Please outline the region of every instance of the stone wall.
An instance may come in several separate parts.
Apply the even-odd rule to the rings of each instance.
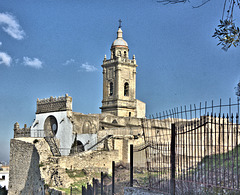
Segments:
[[[52,97],[45,99],[40,99],[42,100],[37,99],[37,109],[36,114],[51,112],[64,111],[72,111],[72,97],[68,96],[68,94],[66,94],[65,97]]]
[[[37,194],[42,195],[44,191],[44,183],[42,179],[41,178],[39,166],[39,155],[36,148],[35,148],[34,144],[28,143],[20,140],[14,139],[12,139],[10,143],[11,150],[10,151],[10,166],[9,191],[9,195],[21,194],[23,195],[30,194],[39,195]]]
[[[113,159],[114,161],[119,162],[119,155],[118,150],[114,150],[112,151],[90,151],[84,152],[74,156],[67,156],[59,158],[59,162],[58,163],[61,168],[68,169],[73,169],[82,170],[80,169],[92,170],[99,171],[97,172],[106,171],[111,172],[112,164]]]
[[[83,170],[89,173],[111,172],[112,161],[120,162],[118,150],[106,151],[88,151],[77,154],[73,156],[66,156],[56,157],[52,156],[50,149],[47,143],[44,138],[16,138],[11,140],[10,165],[9,192],[10,195],[15,194],[27,194],[42,195],[44,191],[46,192],[47,190],[44,185],[57,188],[69,188],[71,184],[75,182],[67,173],[66,170]]]
[[[146,103],[143,102],[139,100],[136,100],[136,106],[137,104],[136,113],[136,117],[139,118],[145,118],[146,116]]]
[[[19,125],[19,124],[17,121],[14,125],[14,138],[25,137],[30,137],[30,128],[31,130],[30,126],[28,129],[26,124],[25,123],[24,128],[20,128]]]
[[[99,128],[99,115],[89,114],[87,115],[79,113],[73,112],[72,118],[74,122],[73,123],[73,133],[82,134],[96,134],[96,133]]]

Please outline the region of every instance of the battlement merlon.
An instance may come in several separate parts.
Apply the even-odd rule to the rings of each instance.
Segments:
[[[27,127],[26,123],[25,125],[24,123],[24,128],[20,128],[19,124],[17,121],[14,125],[14,138],[25,137],[31,137],[30,135],[30,131],[31,127]]]
[[[68,96],[68,94],[64,95],[66,96],[58,97],[52,97],[45,99],[37,99],[37,109],[36,114],[52,112],[67,111],[72,111],[72,97]]]

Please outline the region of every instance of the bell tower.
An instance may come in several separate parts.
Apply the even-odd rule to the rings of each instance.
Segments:
[[[117,39],[113,42],[110,50],[111,52],[111,58],[107,59],[105,54],[102,66],[103,70],[103,94],[102,107],[100,107],[103,113],[109,113],[113,114],[117,116],[130,117],[145,117],[145,103],[142,102],[136,99],[136,67],[138,66],[136,63],[135,56],[131,59],[129,59],[129,50],[127,42],[123,38],[123,33],[121,29],[121,19],[119,22],[119,27],[117,33]]]

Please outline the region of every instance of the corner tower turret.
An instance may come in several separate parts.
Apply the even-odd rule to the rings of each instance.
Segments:
[[[136,93],[136,67],[138,66],[136,63],[135,56],[131,59],[129,59],[129,50],[127,42],[123,38],[123,33],[121,29],[121,25],[120,24],[117,33],[117,39],[113,42],[110,50],[111,52],[111,58],[107,60],[105,55],[102,66],[103,70],[103,93],[102,108],[101,106],[102,113],[109,113],[113,114],[117,116],[130,117],[138,117],[140,118],[145,117],[145,103],[135,99]]]

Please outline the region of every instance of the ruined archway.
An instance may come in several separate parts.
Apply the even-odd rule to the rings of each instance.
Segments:
[[[81,141],[75,139],[75,140],[71,147],[70,154],[74,154],[79,153],[85,151],[84,146]]]

